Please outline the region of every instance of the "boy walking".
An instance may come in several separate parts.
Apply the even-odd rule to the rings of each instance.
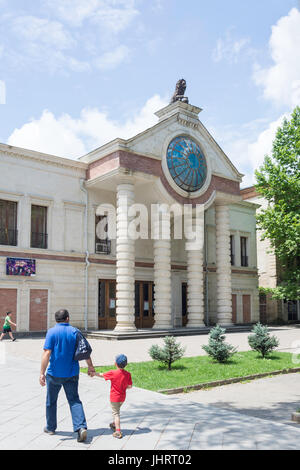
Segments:
[[[113,437],[120,439],[123,437],[120,426],[120,409],[125,400],[126,396],[126,392],[127,388],[132,388],[132,381],[131,374],[125,370],[127,363],[127,357],[123,354],[121,354],[116,357],[115,364],[117,366],[117,370],[111,370],[107,372],[103,373],[96,373],[96,375],[105,379],[106,380],[110,380],[111,382],[110,400],[112,411],[114,421],[109,425],[113,431]]]
[[[5,321],[3,327],[3,331],[0,338],[0,341],[2,341],[3,337],[8,333],[12,341],[15,341],[15,339],[12,334],[11,325],[16,326],[14,327],[18,326],[14,323],[12,321],[10,317],[12,313],[13,312],[9,311],[6,314]]]

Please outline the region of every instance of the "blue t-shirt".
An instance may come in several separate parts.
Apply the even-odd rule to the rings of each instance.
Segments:
[[[45,341],[44,349],[51,350],[50,362],[47,372],[50,376],[66,378],[79,375],[79,362],[73,360],[76,344],[76,335],[77,329],[73,327],[68,323],[57,323],[56,326],[48,330]]]

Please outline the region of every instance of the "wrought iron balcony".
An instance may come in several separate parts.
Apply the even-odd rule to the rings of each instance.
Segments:
[[[0,244],[3,245],[17,246],[18,231],[14,229],[0,228]]]
[[[111,252],[111,240],[105,239],[107,240],[97,240],[96,243],[95,250],[96,254],[110,254]]]
[[[48,247],[48,235],[45,233],[41,233],[31,232],[31,247],[34,248],[47,249]]]
[[[241,266],[244,267],[248,267],[248,256],[241,256]]]

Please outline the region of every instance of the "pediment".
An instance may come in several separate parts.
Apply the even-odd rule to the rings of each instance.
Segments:
[[[184,135],[194,138],[200,145],[207,159],[211,168],[212,174],[238,181],[241,181],[243,175],[238,171],[198,118],[190,115],[185,115],[181,112],[172,115],[167,118],[160,121],[159,123],[134,137],[126,141],[126,147],[128,151],[138,154],[143,155],[162,160],[164,158],[168,144],[175,136]]]

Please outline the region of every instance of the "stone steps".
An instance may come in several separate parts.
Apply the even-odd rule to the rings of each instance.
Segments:
[[[168,336],[187,336],[204,335],[208,335],[212,327],[204,327],[198,328],[184,328],[162,329],[142,329],[135,331],[125,331],[123,332],[111,330],[107,330],[91,331],[87,332],[85,336],[92,339],[121,340],[151,338],[161,337]],[[230,333],[251,331],[253,325],[234,325],[226,328],[226,334]]]

